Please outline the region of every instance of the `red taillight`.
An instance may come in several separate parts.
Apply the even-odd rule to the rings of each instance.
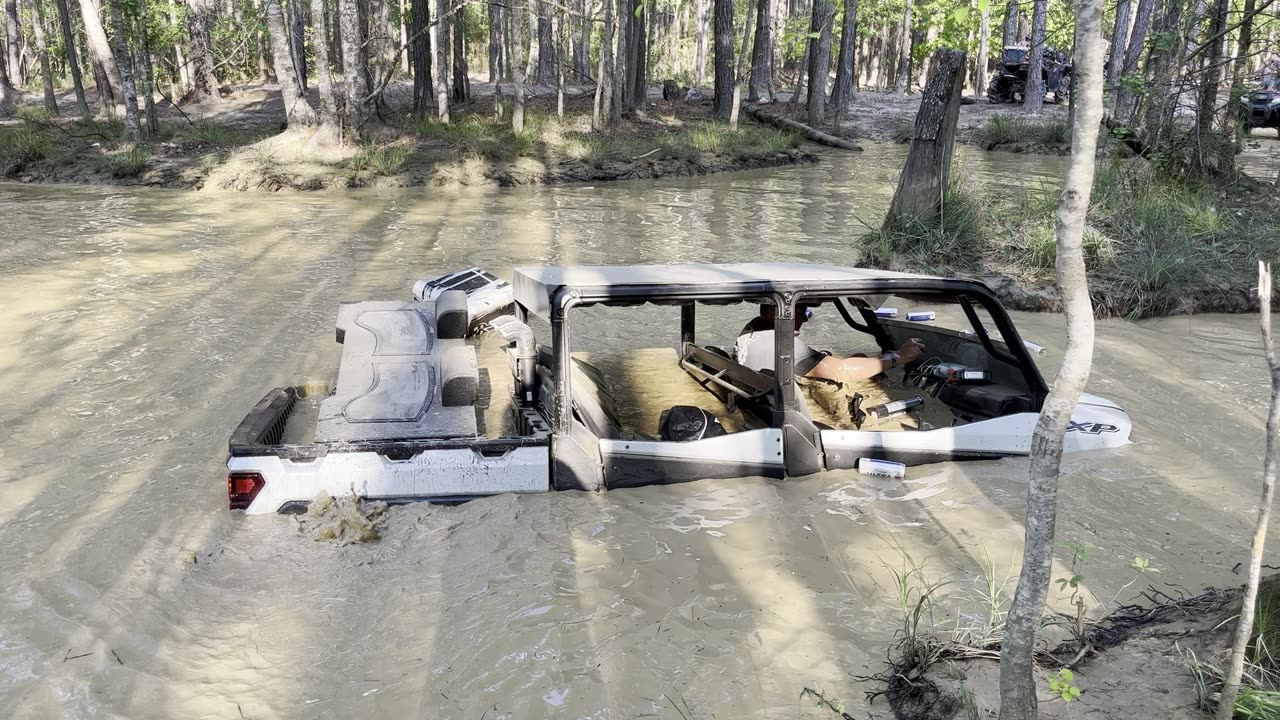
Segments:
[[[229,502],[229,510],[243,510],[247,509],[261,490],[265,485],[265,479],[258,473],[233,472],[227,476],[227,487]]]

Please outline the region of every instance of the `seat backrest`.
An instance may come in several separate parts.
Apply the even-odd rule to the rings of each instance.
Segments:
[[[616,402],[605,386],[603,374],[594,366],[578,358],[573,358],[571,389],[573,410],[584,426],[599,438],[617,439],[622,436]],[[553,360],[551,348],[544,345],[538,349],[538,376],[546,387],[541,389],[542,397],[551,399],[554,395],[549,386],[551,384]]]

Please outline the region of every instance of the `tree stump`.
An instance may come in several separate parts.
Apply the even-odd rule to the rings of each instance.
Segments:
[[[964,79],[966,55],[963,51],[942,49],[936,52],[930,63],[930,72],[917,115],[908,156],[884,224],[885,229],[893,227],[902,217],[931,218],[941,209],[943,194],[947,184]]]

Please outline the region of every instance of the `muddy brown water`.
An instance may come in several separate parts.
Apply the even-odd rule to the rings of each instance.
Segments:
[[[406,298],[414,278],[475,263],[505,274],[517,264],[780,260],[851,262],[859,220],[878,222],[903,154],[901,147],[872,147],[862,155],[828,156],[817,166],[668,181],[499,191],[262,195],[0,185],[0,429],[0,716],[11,718],[350,718],[605,718],[818,717],[797,701],[803,687],[820,687],[858,707],[863,689],[852,677],[879,669],[895,630],[897,602],[890,570],[910,556],[941,578],[956,610],[979,588],[984,557],[1007,574],[1020,547],[1025,460],[915,467],[904,482],[834,472],[785,482],[745,479],[609,492],[495,497],[452,508],[419,505],[392,509],[382,542],[342,547],[302,537],[289,516],[243,518],[226,513],[223,462],[228,431],[268,387],[326,378],[338,359],[332,331],[337,301]],[[1135,444],[1120,451],[1066,460],[1059,538],[1090,545],[1085,584],[1105,602],[1129,581],[1134,556],[1150,557],[1162,580],[1190,587],[1234,583],[1259,476],[1266,383],[1252,316],[1206,316],[1100,323],[1092,391],[1120,402],[1133,415]],[[667,344],[676,332],[671,309],[636,308],[586,318],[574,337],[597,352]],[[964,152],[963,172],[994,188],[1062,171],[1059,159]],[[1049,347],[1043,369],[1053,372],[1064,336],[1060,316],[1017,314],[1022,334]],[[728,340],[750,311],[739,306],[699,324]],[[806,332],[837,349],[844,337],[831,317],[818,317]]]

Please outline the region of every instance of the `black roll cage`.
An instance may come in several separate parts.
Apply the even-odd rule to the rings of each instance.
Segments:
[[[1005,309],[987,285],[974,280],[917,278],[899,279],[870,278],[837,283],[779,283],[758,281],[662,285],[656,284],[580,286],[559,286],[552,292],[550,320],[552,334],[554,402],[545,404],[555,417],[549,418],[554,433],[568,435],[571,422],[570,399],[571,387],[571,329],[568,317],[571,308],[596,305],[623,306],[649,303],[681,306],[681,349],[696,338],[696,304],[732,304],[740,302],[771,302],[779,308],[775,314],[775,425],[785,430],[792,426],[803,435],[812,435],[817,430],[800,412],[795,398],[793,320],[797,305],[833,302],[849,327],[873,335],[883,350],[891,350],[888,333],[883,329],[873,309],[862,297],[875,295],[936,296],[957,301],[973,327],[976,338],[988,353],[1019,368],[1032,396],[1032,411],[1039,412],[1049,389]],[[987,311],[1005,347],[998,347],[978,315],[978,307]],[[522,320],[528,317],[528,310],[517,302],[516,313]],[[855,309],[861,317],[861,323],[852,315]]]

